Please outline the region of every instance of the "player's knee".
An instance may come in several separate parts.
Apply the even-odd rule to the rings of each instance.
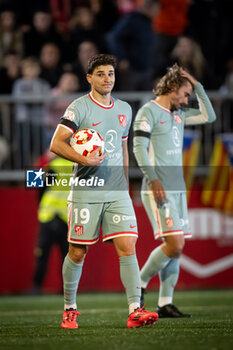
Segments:
[[[173,258],[179,258],[183,250],[185,242],[183,238],[183,236],[177,237],[179,236],[175,236],[173,237],[169,237],[171,238],[167,239],[165,245],[166,245],[165,248],[168,255],[169,256]]]
[[[182,250],[182,249],[177,247],[173,247],[173,249],[171,251],[171,257],[174,258],[179,258],[181,256]]]
[[[69,256],[72,261],[77,264],[81,264],[83,262],[87,252],[87,246],[82,246],[70,245],[69,248]]]
[[[132,237],[120,237],[116,239],[114,239],[114,245],[117,253],[119,257],[127,256],[132,255],[136,253],[135,245],[136,243],[136,239]]]

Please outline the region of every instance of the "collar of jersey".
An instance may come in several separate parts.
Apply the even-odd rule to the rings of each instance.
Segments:
[[[102,108],[106,109],[110,109],[114,106],[114,102],[111,96],[111,104],[108,106],[104,105],[100,103],[93,97],[91,92],[90,91],[89,95],[88,95],[93,102]]]
[[[151,102],[157,105],[162,109],[170,114],[171,114],[171,111],[162,106],[157,102],[153,100],[151,100]]]

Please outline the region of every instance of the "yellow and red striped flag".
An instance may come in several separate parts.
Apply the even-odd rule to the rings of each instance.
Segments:
[[[184,177],[186,185],[187,191],[187,201],[189,201],[192,187],[193,185],[195,174],[195,169],[198,161],[198,157],[200,148],[200,134],[198,131],[188,130],[190,129],[185,129],[184,133],[183,150],[183,161]]]
[[[221,210],[229,214],[233,214],[233,133],[225,133],[217,136],[212,155],[210,160],[209,173],[205,182],[202,194],[202,200],[203,204],[207,205],[214,208]]]

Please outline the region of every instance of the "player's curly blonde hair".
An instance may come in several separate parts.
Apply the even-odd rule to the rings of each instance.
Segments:
[[[181,67],[179,67],[176,62],[172,67],[167,68],[167,72],[159,81],[156,86],[153,90],[153,93],[157,96],[166,95],[175,90],[177,90],[182,86],[187,84],[188,80],[188,79],[183,77],[181,73]]]

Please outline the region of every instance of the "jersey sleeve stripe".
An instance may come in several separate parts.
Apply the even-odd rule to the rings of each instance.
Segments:
[[[134,132],[134,136],[140,136],[150,138],[151,134],[148,132],[146,132],[141,130],[137,130]]]
[[[122,139],[124,141],[128,139],[128,134],[127,136],[123,136]]]
[[[72,132],[76,132],[78,129],[77,125],[73,122],[64,118],[61,118],[60,124],[64,125],[68,127],[74,131]]]

